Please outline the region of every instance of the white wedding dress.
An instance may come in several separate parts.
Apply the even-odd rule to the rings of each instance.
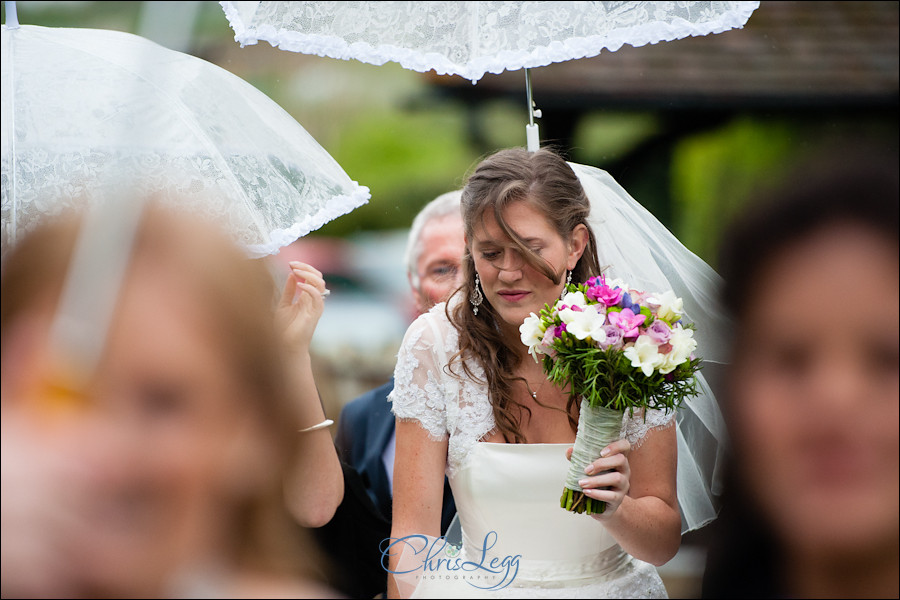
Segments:
[[[446,471],[452,488],[461,525],[463,544],[459,551],[438,540],[432,545],[406,554],[402,562],[407,573],[398,577],[398,585],[414,598],[501,597],[666,598],[666,591],[655,567],[625,554],[601,523],[587,516],[567,512],[558,506],[569,464],[564,453],[571,444],[505,444],[480,441],[495,428],[486,386],[469,379],[460,380],[447,372],[446,366],[458,347],[458,336],[440,304],[411,324],[401,347],[395,373],[395,386],[390,398],[397,418],[416,421],[436,440],[449,440]],[[624,417],[622,433],[636,448],[650,429],[675,425],[673,414],[650,410],[646,419]],[[477,376],[483,373],[477,365],[469,365]]]

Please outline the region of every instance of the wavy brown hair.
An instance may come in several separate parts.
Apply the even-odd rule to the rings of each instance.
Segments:
[[[465,234],[470,243],[473,238],[475,226],[489,210],[506,235],[512,240],[527,264],[556,284],[561,284],[566,270],[557,273],[548,262],[534,251],[506,222],[503,215],[505,208],[515,202],[524,201],[540,211],[559,235],[568,241],[577,225],[586,225],[588,232],[588,243],[572,274],[573,281],[582,281],[600,273],[595,237],[587,223],[590,203],[575,173],[561,156],[546,148],[532,153],[520,147],[500,151],[483,160],[469,177],[463,190],[461,202]],[[496,310],[485,300],[475,316],[467,299],[475,287],[475,266],[468,244],[463,259],[463,286],[455,293],[462,294],[462,299],[448,315],[459,334],[459,351],[450,360],[450,370],[458,375],[458,364],[467,377],[478,380],[467,364],[470,359],[483,368],[496,426],[507,442],[527,443],[520,427],[524,413],[532,414],[530,409],[513,398],[513,383],[525,379],[515,374],[522,357],[519,339],[507,339],[500,329]],[[578,399],[570,395],[566,410],[573,432],[577,429]]]

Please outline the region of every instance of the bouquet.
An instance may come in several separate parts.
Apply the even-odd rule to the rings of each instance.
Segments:
[[[584,477],[584,467],[595,460],[605,446],[619,438],[625,411],[653,409],[674,410],[688,397],[697,394],[695,375],[702,361],[692,355],[697,345],[693,337],[693,324],[682,323],[683,303],[672,291],[649,293],[632,290],[622,281],[598,276],[579,284],[567,283],[561,299],[526,318],[520,328],[521,339],[536,361],[540,361],[549,380],[581,398],[581,412],[569,471],[560,504],[567,511],[581,513],[603,513],[606,503],[585,496],[577,482]]]

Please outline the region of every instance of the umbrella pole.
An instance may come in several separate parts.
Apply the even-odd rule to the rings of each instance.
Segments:
[[[83,217],[50,333],[52,360],[49,388],[54,391],[46,397],[50,406],[80,406],[86,401],[85,390],[103,355],[110,326],[131,259],[132,251],[146,203],[145,198],[137,197],[131,202],[113,202],[111,192],[100,196],[99,201],[89,206]]]
[[[17,242],[18,224],[17,186],[16,141],[15,117],[16,111],[14,93],[10,92],[9,97],[8,109],[9,113],[2,116],[10,125],[10,133],[8,137],[9,149],[9,175],[10,185],[9,194],[12,206],[11,217],[11,230],[9,242],[11,248]],[[5,24],[8,29],[19,29],[19,23],[17,17],[16,1],[8,0],[5,2],[6,14],[6,20]],[[16,73],[12,64],[12,41],[11,36],[8,42],[10,44],[8,57],[10,61],[9,74],[9,88],[14,90],[15,77]]]
[[[19,23],[17,17],[16,2],[13,0],[5,0],[6,16],[6,21],[5,25],[10,29],[15,29],[19,27]]]
[[[528,151],[533,152],[537,151],[540,147],[539,136],[539,129],[538,125],[534,123],[534,118],[541,118],[541,111],[535,107],[532,97],[532,88],[529,68],[525,68],[526,88],[526,94],[527,98],[529,123],[526,127],[526,138]]]

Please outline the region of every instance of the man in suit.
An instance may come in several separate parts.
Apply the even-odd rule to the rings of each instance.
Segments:
[[[371,597],[386,590],[387,575],[381,565],[380,542],[389,537],[392,512],[392,489],[395,437],[395,421],[387,398],[393,388],[392,379],[384,385],[366,393],[346,405],[340,414],[335,442],[344,467],[345,497],[333,521],[319,532],[320,540],[330,551],[342,572],[337,579],[340,590],[353,597]],[[407,273],[417,312],[424,313],[460,286],[461,261],[465,246],[460,206],[460,191],[445,193],[427,204],[414,219],[408,238],[405,258]],[[441,530],[446,533],[456,512],[449,484],[445,479]],[[347,578],[353,579],[353,585],[347,583]]]

